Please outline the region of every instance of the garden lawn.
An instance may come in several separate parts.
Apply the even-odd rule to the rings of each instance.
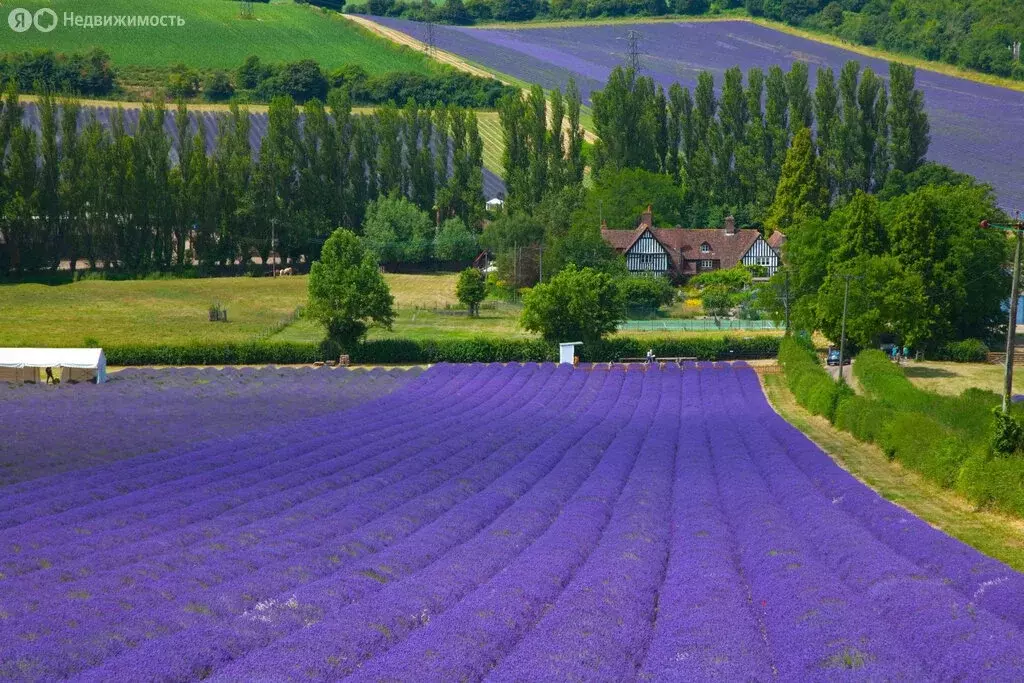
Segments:
[[[292,2],[253,3],[254,19],[243,19],[240,15],[240,3],[223,0],[179,0],[171,4],[148,0],[26,0],[15,5],[34,11],[42,7],[50,7],[62,18],[65,12],[83,16],[181,16],[186,24],[181,27],[113,27],[91,28],[59,25],[51,33],[44,33],[34,30],[16,33],[3,25],[3,51],[50,49],[64,52],[85,51],[99,46],[111,55],[115,67],[146,68],[165,68],[178,62],[197,68],[235,69],[252,53],[271,63],[312,58],[328,70],[346,64],[359,64],[371,74],[382,74],[394,71],[408,71],[426,74],[437,69],[424,55],[395,45],[358,27],[337,14]]]
[[[959,396],[965,389],[978,388],[1001,394],[1003,389],[1004,369],[1002,365],[983,363],[927,362],[912,362],[904,366],[904,373],[911,382],[920,388],[937,393],[954,396]],[[1013,388],[1015,394],[1024,394],[1024,372],[1015,372]]]
[[[275,278],[228,278],[116,281],[85,281],[55,286],[32,284],[0,285],[0,346],[81,346],[89,337],[104,345],[136,343],[141,344],[172,344],[198,340],[214,342],[242,342],[273,333],[282,322],[291,318],[297,308],[306,302],[306,276]],[[441,308],[458,302],[454,295],[456,274],[414,275],[388,274],[387,278],[398,308]],[[228,308],[229,323],[210,323],[207,310],[215,302]]]

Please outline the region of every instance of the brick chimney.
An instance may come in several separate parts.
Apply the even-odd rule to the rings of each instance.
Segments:
[[[650,203],[641,217],[641,224],[644,224],[649,227],[653,227],[653,217],[652,206]]]
[[[736,235],[736,228],[735,221],[734,217],[730,215],[724,219],[724,230],[726,235]]]

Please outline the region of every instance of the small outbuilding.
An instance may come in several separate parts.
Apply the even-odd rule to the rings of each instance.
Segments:
[[[485,203],[486,209],[490,211],[498,211],[502,209],[504,205],[504,202],[501,198],[495,197],[489,200]]]
[[[106,381],[106,361],[104,351],[99,348],[0,348],[0,382],[11,382],[20,383],[40,381],[41,370],[50,369],[55,379],[59,378],[61,382],[89,382],[102,383]]]

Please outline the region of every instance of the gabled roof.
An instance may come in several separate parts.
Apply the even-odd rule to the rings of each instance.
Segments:
[[[776,252],[781,254],[781,248],[788,238],[779,230],[775,230],[767,240],[768,243]]]
[[[622,252],[628,251],[650,227],[642,222],[638,227],[632,230],[610,229],[602,227],[601,232],[602,238],[615,249]],[[652,230],[652,235],[656,232]]]

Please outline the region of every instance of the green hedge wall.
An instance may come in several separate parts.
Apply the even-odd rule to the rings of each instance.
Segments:
[[[992,408],[1000,400],[992,392],[970,389],[958,397],[943,396],[922,390],[911,383],[900,368],[878,351],[866,351],[858,355],[853,367],[866,395],[855,395],[846,388],[840,388],[828,375],[812,349],[795,339],[788,338],[782,342],[779,358],[787,383],[799,403],[813,413],[829,417],[836,426],[861,440],[877,444],[887,456],[944,487],[954,489],[978,506],[992,507],[1024,517],[1024,458],[994,458],[989,447],[992,429]]]
[[[413,340],[400,338],[373,340],[361,344],[349,355],[354,364],[383,364],[499,362],[540,362],[557,360],[557,346],[535,339],[507,339],[495,337],[478,337],[466,339]],[[122,366],[159,365],[306,364],[338,357],[336,351],[325,344],[261,341],[245,343],[199,343],[176,345],[123,345],[104,347],[108,364]],[[745,338],[724,336],[675,339],[656,339],[616,338],[582,348],[582,361],[606,362],[628,357],[643,357],[649,347],[659,356],[690,356],[708,360],[771,358],[778,353],[779,338],[762,336]]]
[[[826,417],[831,422],[835,423],[838,405],[842,399],[853,395],[848,386],[837,382],[832,378],[821,364],[815,352],[808,344],[794,337],[784,337],[779,350],[779,362],[783,369],[788,386],[800,404],[814,414]]]

